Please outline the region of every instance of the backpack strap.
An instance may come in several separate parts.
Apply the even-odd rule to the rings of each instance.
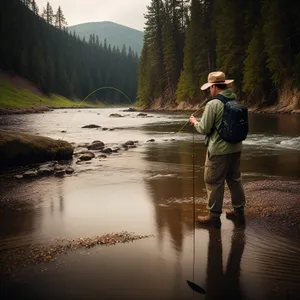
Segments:
[[[228,98],[221,94],[217,94],[217,95],[213,97],[213,99],[217,99],[221,101],[224,105],[228,102],[233,100],[236,98],[232,99],[234,98]],[[220,129],[222,124],[221,123],[219,128],[215,127],[215,124],[212,131],[210,134],[211,135],[214,131],[215,129],[219,135]],[[217,120],[214,120],[214,124],[215,122]]]
[[[232,98],[228,98],[221,94],[217,94],[217,95],[213,97],[213,99],[217,99],[221,101],[224,105],[229,101],[233,100]]]

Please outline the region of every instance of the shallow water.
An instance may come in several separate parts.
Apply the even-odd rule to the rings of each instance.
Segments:
[[[99,246],[88,250],[78,250],[58,257],[59,265],[52,263],[46,265],[28,266],[13,278],[5,279],[1,287],[2,298],[35,299],[117,299],[190,299],[194,298],[219,299],[225,295],[232,299],[294,299],[300,294],[300,242],[267,230],[250,220],[246,224],[246,228],[237,228],[222,216],[222,227],[220,231],[195,228],[195,254],[193,250],[193,150],[195,155],[195,166],[196,182],[195,191],[197,214],[205,214],[206,198],[203,176],[203,168],[205,149],[202,136],[195,134],[193,143],[192,127],[187,124],[182,133],[177,133],[189,116],[185,113],[149,113],[147,117],[137,117],[138,112],[123,112],[119,109],[82,109],[78,110],[57,110],[44,114],[9,116],[1,116],[1,127],[62,139],[78,144],[100,140],[109,145],[118,145],[129,140],[139,140],[137,148],[111,155],[104,159],[95,158],[89,164],[77,165],[73,161],[74,174],[63,178],[45,177],[39,179],[16,181],[7,173],[1,175],[0,218],[0,255],[17,246],[46,242],[56,237],[73,239],[126,230],[138,234],[155,234],[153,238],[103,248]],[[300,118],[296,116],[278,115],[250,115],[250,134],[244,145],[241,168],[245,182],[262,179],[300,180]],[[186,279],[194,281],[206,290],[206,296],[195,295],[186,284]],[[80,127],[90,124],[95,124],[114,130],[84,129]],[[119,113],[125,117],[109,118],[110,113]],[[196,268],[193,273],[193,253]],[[156,142],[146,142],[153,138]]]

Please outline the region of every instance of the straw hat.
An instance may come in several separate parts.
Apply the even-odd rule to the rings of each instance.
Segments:
[[[209,73],[208,78],[208,82],[204,84],[201,86],[201,90],[205,90],[211,86],[215,84],[229,84],[233,82],[235,80],[231,79],[226,80],[226,77],[224,73],[220,71],[215,71],[217,72],[213,72]]]

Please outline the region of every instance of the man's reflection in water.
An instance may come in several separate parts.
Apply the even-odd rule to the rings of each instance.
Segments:
[[[240,286],[240,264],[245,245],[245,224],[240,225],[236,224],[233,231],[230,252],[225,272],[223,272],[222,253],[222,248],[221,231],[214,228],[208,228],[209,234],[208,257],[207,272],[206,291],[207,295],[205,299],[244,299]]]

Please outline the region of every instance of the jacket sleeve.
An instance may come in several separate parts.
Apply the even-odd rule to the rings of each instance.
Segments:
[[[213,128],[215,119],[215,112],[213,106],[212,107],[211,103],[207,103],[203,114],[199,122],[194,125],[195,128],[199,133],[207,135],[210,134]]]

